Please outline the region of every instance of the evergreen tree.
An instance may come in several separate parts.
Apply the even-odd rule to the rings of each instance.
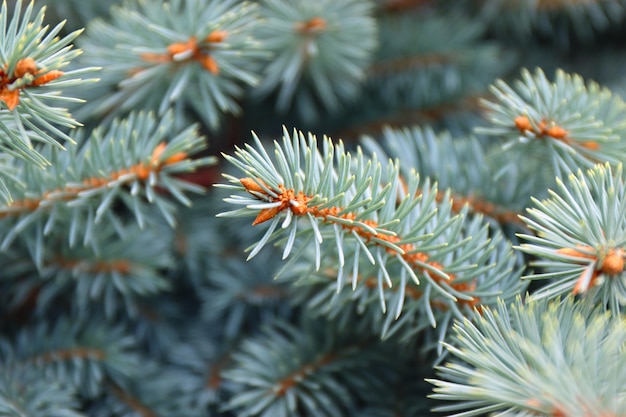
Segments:
[[[126,0],[99,2],[78,0],[3,1],[0,16],[0,416],[54,417],[317,416],[626,416],[626,183],[622,164],[626,157],[625,0],[525,0],[439,1],[415,0]]]

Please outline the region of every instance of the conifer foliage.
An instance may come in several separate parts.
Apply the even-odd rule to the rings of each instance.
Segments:
[[[623,165],[626,146],[626,78],[613,62],[626,62],[626,52],[618,42],[625,34],[626,4],[623,0],[579,1],[482,0],[465,2],[394,0],[123,0],[97,3],[78,0],[3,1],[0,16],[0,415],[18,417],[155,417],[218,416],[275,417],[482,415],[626,417],[626,270],[626,185]]]

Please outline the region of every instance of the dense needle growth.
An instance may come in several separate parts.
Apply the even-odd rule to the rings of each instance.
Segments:
[[[626,35],[626,1],[439,0],[121,0],[98,2],[78,0],[3,1],[0,17],[0,415],[14,417],[344,417],[425,416],[626,417],[626,185],[623,164],[626,159],[626,51],[621,41]]]

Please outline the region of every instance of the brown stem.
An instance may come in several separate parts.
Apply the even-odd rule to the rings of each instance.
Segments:
[[[342,213],[341,207],[332,207],[320,209],[317,205],[309,208],[308,204],[313,197],[291,189],[286,189],[283,185],[279,185],[278,190],[273,190],[278,197],[273,197],[267,194],[258,182],[251,178],[244,178],[239,181],[251,193],[260,193],[265,195],[269,201],[282,204],[277,206],[261,210],[252,225],[256,225],[270,220],[284,210],[290,210],[295,216],[311,215],[327,223],[334,223],[334,217],[353,221],[357,216],[353,213]],[[341,228],[355,233],[374,245],[381,246],[388,252],[400,257],[416,271],[427,272],[426,264],[430,268],[439,271],[447,276],[452,287],[460,291],[474,291],[476,282],[463,282],[455,283],[455,276],[445,272],[444,266],[434,261],[430,261],[428,254],[418,251],[418,247],[411,243],[402,244],[402,237],[395,235],[375,234],[364,228],[362,223],[374,229],[378,226],[377,222],[370,220],[365,220],[359,223],[355,222],[349,225],[340,224]],[[474,297],[471,301],[463,300],[459,302],[474,304],[479,304],[478,297]],[[401,252],[383,243],[388,242],[398,247]],[[434,281],[442,281],[442,277],[434,276]]]
[[[111,382],[110,384],[111,388],[111,392],[130,408],[141,416],[144,417],[160,417],[150,409],[138,399],[126,392],[119,386]]]
[[[41,204],[45,202],[57,202],[74,200],[82,192],[107,186],[115,181],[119,181],[122,176],[128,176],[122,183],[130,183],[136,180],[147,181],[151,173],[158,173],[166,166],[179,162],[187,158],[187,154],[183,152],[179,152],[161,161],[161,157],[166,147],[166,143],[161,143],[155,147],[149,162],[141,162],[132,166],[110,173],[108,177],[92,177],[84,179],[81,186],[75,186],[59,188],[51,191],[47,191],[37,198],[27,198],[10,202],[7,206],[0,208],[0,219],[13,216],[17,216],[34,211],[40,208]]]
[[[100,361],[104,360],[106,356],[105,352],[101,349],[76,347],[77,348],[70,348],[54,350],[40,354],[29,359],[28,362],[38,362],[42,361],[44,362],[65,361],[75,359],[94,359]]]
[[[406,57],[402,57],[394,59],[385,60],[373,63],[368,69],[367,74],[371,77],[377,77],[388,74],[392,74],[417,68],[433,65],[439,65],[454,62],[456,58],[455,56],[448,53],[432,53]]]

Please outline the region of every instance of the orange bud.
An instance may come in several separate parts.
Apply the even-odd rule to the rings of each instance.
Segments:
[[[160,159],[163,153],[167,146],[165,142],[162,142],[157,145],[153,151],[150,162],[152,166],[158,165]]]
[[[62,76],[65,73],[62,71],[56,70],[52,70],[36,78],[30,85],[31,86],[38,86],[46,84]]]
[[[253,226],[267,221],[273,218],[282,210],[282,206],[276,206],[278,207],[273,207],[261,210],[255,219],[252,224]]]
[[[559,126],[556,125],[551,127],[546,130],[545,134],[552,137],[556,139],[562,139],[566,137],[568,133],[566,130]]]
[[[588,283],[585,283],[585,276],[589,273],[588,270],[591,265],[585,269],[581,274],[572,292],[574,295],[584,293],[587,289],[593,285],[599,275],[599,271],[595,270],[593,271],[590,279]]]
[[[537,399],[532,398],[532,399],[527,400],[526,403],[529,406],[535,408],[537,408],[541,407],[541,402]]]
[[[574,248],[562,248],[557,250],[556,253],[557,253],[569,256],[587,259],[591,259],[596,260],[597,256],[581,252],[581,250],[586,251],[592,251],[593,249],[589,246],[577,246],[578,249]]]
[[[592,141],[586,141],[584,142],[577,142],[582,146],[590,150],[597,150],[600,148],[600,144],[596,142]]]
[[[180,42],[174,43],[168,46],[167,49],[168,52],[171,56],[179,54],[184,52],[196,50],[197,46],[196,37],[192,37],[186,42]]]
[[[14,72],[15,78],[20,78],[27,74],[35,74],[37,70],[36,64],[33,58],[27,57],[29,58],[24,58],[19,60],[16,65]]]
[[[245,187],[248,192],[252,191],[261,193],[267,195],[265,191],[254,179],[250,178],[243,178],[241,179],[240,180],[241,184]],[[257,181],[262,183],[268,188],[266,184],[258,178]]]
[[[104,185],[107,181],[104,179],[95,177],[91,177],[88,181],[88,185],[92,187],[98,187]]]
[[[140,58],[145,61],[152,63],[163,63],[170,62],[171,60],[170,56],[168,54],[146,53],[140,53]],[[138,72],[139,72],[143,69],[138,69],[137,73]],[[130,70],[134,72],[136,70]]]
[[[323,18],[319,17],[315,17],[306,22],[298,22],[296,25],[296,30],[303,32],[309,32],[320,31],[325,30],[327,26],[326,22]]]
[[[624,271],[624,251],[621,249],[611,249],[608,253],[602,265],[601,271],[606,274],[611,275],[615,275],[620,273]]]
[[[224,40],[227,36],[227,31],[215,30],[208,35],[205,40],[210,43],[216,43],[223,42]]]
[[[219,75],[219,67],[217,63],[213,57],[209,55],[203,55],[198,58],[198,60],[200,63],[206,70],[215,75]]]
[[[116,172],[118,178],[124,175],[126,175],[130,173],[130,170],[125,168],[122,168]]]
[[[139,164],[134,167],[133,168],[133,172],[136,174],[137,178],[144,181],[148,179],[150,173],[150,169],[146,166],[143,164]]]
[[[181,161],[187,158],[187,154],[184,152],[177,152],[169,157],[164,161],[163,165],[170,165]]]
[[[532,126],[529,119],[525,116],[519,116],[514,119],[514,122],[516,126],[520,132],[524,133],[525,131],[532,130]]]
[[[306,204],[300,203],[297,206],[291,205],[291,209],[294,215],[303,215],[307,213],[308,211]]]
[[[5,86],[0,92],[0,101],[4,102],[9,110],[14,110],[19,103],[19,89],[14,90],[10,90]]]

